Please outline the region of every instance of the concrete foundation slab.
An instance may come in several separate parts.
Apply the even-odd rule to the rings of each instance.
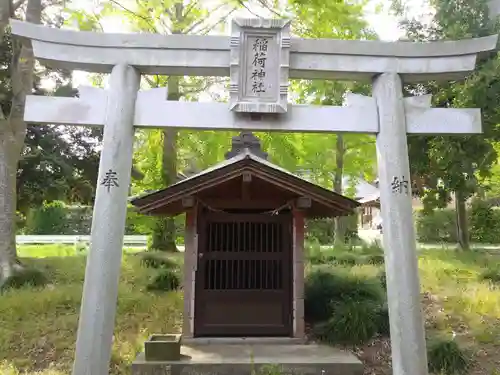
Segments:
[[[254,374],[279,375],[363,375],[363,364],[351,353],[327,346],[311,344],[307,345],[287,344],[256,344],[221,344],[199,345],[192,344],[181,347],[182,357],[180,361],[161,362],[146,362],[142,352],[132,364],[132,375],[250,375]],[[271,372],[270,368],[277,369]]]

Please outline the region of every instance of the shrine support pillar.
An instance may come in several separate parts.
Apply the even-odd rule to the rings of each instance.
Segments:
[[[415,234],[413,223],[411,185],[405,113],[402,90],[402,84],[400,76],[394,73],[384,73],[375,78],[373,85],[373,94],[378,108],[379,120],[379,131],[376,142],[381,208],[383,223],[383,240],[385,252],[385,260],[392,354],[393,375],[426,375],[428,371],[424,325],[421,304]]]
[[[113,68],[107,93],[106,114],[104,128],[103,145],[100,160],[91,232],[91,244],[87,262],[78,330],[73,375],[108,375],[114,326],[126,215],[128,194],[131,175],[134,134],[134,113],[137,94],[139,89],[140,75],[133,67],[126,65],[118,65]]]

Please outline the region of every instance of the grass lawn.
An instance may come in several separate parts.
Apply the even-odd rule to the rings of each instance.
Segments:
[[[43,270],[51,280],[51,284],[43,289],[26,288],[8,292],[0,296],[0,375],[7,375],[68,375],[71,371],[85,264],[85,255],[76,255],[73,246],[21,246],[19,252],[25,263]],[[482,279],[483,271],[500,262],[500,255],[486,251],[477,251],[467,254],[441,250],[425,250],[420,253],[421,280],[423,288],[422,300],[426,314],[426,325],[429,335],[441,334],[450,336],[455,334],[457,339],[477,362],[470,373],[485,375],[495,374],[495,369],[500,370],[500,288],[490,281]],[[129,374],[129,365],[143,346],[143,341],[152,333],[181,331],[182,292],[153,293],[146,291],[146,286],[158,270],[142,267],[138,255],[126,251],[123,259],[111,373],[116,375]],[[367,374],[390,374],[387,361],[389,355],[387,340],[378,339],[373,342],[355,350],[367,365]],[[356,265],[349,268],[350,272],[371,276],[378,274],[381,265]]]
[[[434,249],[427,249],[420,252],[419,257],[420,279],[422,287],[422,302],[424,310],[427,338],[439,337],[454,338],[472,360],[472,366],[468,374],[500,375],[500,279],[493,281],[484,279],[485,271],[489,269],[496,269],[496,275],[500,278],[500,253],[487,250],[479,250],[469,253],[463,253],[452,250]],[[359,349],[358,354],[369,368],[369,374],[392,374],[389,368],[390,355],[389,340],[378,339]],[[383,266],[362,265],[352,267],[352,272],[372,276],[378,273]]]
[[[20,247],[19,252],[25,263],[43,270],[51,280],[51,284],[42,290],[27,288],[8,292],[0,297],[0,375],[30,374],[51,375],[70,374],[72,364],[86,259],[84,255],[75,255],[74,246],[45,245]],[[146,291],[146,286],[158,270],[141,266],[139,257],[133,253],[125,252],[122,265],[114,343],[112,358],[112,374],[129,374],[129,364],[141,349],[145,339],[151,333],[179,331],[181,324],[182,292],[154,293]]]

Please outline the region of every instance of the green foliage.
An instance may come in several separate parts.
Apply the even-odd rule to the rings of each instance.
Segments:
[[[16,221],[16,233],[20,234],[24,233],[24,232],[26,225],[26,220],[27,220],[26,216],[22,213],[18,211],[17,210],[15,219]]]
[[[429,370],[433,373],[446,375],[465,374],[470,366],[470,360],[459,346],[457,342],[454,340],[439,338],[430,342],[427,349]]]
[[[40,235],[47,234],[62,234],[66,232],[66,214],[65,203],[58,201],[48,202],[44,201],[40,208],[30,210],[29,214],[27,218],[26,231],[27,234],[36,234]]]
[[[150,216],[141,214],[136,211],[134,207],[129,207],[127,211],[126,226],[126,233],[131,235],[135,234],[140,235],[150,235],[154,226],[155,222],[155,217]]]
[[[170,217],[158,217],[155,221],[151,237],[149,238],[148,245],[148,250],[152,251],[177,252],[176,241],[176,229],[175,220]]]
[[[458,192],[462,202],[480,190],[481,181],[488,177],[493,164],[497,159],[497,152],[492,143],[498,140],[499,132],[500,114],[497,103],[500,90],[500,83],[497,78],[500,72],[500,60],[497,53],[481,57],[477,71],[464,81],[437,83],[433,82],[422,84],[405,86],[408,95],[432,94],[433,98],[433,106],[445,108],[453,107],[464,108],[481,108],[482,116],[483,134],[470,136],[417,136],[408,138],[412,177],[418,188],[418,193],[422,196],[426,208],[443,208],[454,192]],[[414,15],[408,16],[402,24],[409,39],[415,41],[446,40],[479,37],[497,33],[498,25],[489,19],[487,0],[432,0],[434,15],[432,22],[420,23]],[[467,228],[461,228],[465,233]]]
[[[381,269],[383,270],[380,270],[377,276],[377,277],[380,281],[380,283],[383,289],[386,290],[387,288],[387,278],[385,269]]]
[[[421,211],[417,217],[416,223],[417,229],[417,237],[419,242],[429,243],[442,242],[457,242],[456,217],[455,211],[450,209],[444,209],[442,210],[434,210],[429,213]]]
[[[11,289],[17,289],[25,287],[44,287],[48,282],[48,280],[44,273],[36,269],[32,268],[27,268],[15,272],[13,275],[6,279],[2,285],[0,285],[0,291],[5,291]]]
[[[377,315],[378,319],[377,324],[377,332],[381,335],[387,337],[391,336],[390,335],[390,330],[389,313],[387,304],[385,304],[381,306],[378,306],[377,311]]]
[[[306,220],[305,227],[305,236],[308,241],[317,241],[321,245],[330,245],[334,243],[334,218],[326,218],[324,219],[312,219]],[[357,237],[357,215],[352,215],[345,217],[346,235],[346,239],[353,239]]]
[[[327,321],[332,315],[335,304],[350,300],[353,301],[369,301],[380,304],[382,303],[384,294],[380,284],[372,280],[362,279],[351,275],[345,271],[337,268],[328,269],[319,268],[308,274],[305,281],[304,299],[305,319],[309,322],[314,323]]]
[[[500,267],[496,266],[498,267],[495,267],[489,268],[483,271],[480,275],[480,279],[483,280],[489,281],[496,284],[500,284]]]
[[[379,331],[379,323],[378,304],[369,300],[347,298],[341,301],[337,301],[330,306],[332,310],[330,318],[326,321],[315,325],[313,330],[316,336],[321,340],[330,344],[352,344],[350,345],[362,344],[374,337]]]
[[[451,209],[437,209],[430,212],[422,211],[417,215],[417,237],[420,242],[428,243],[445,242],[453,243],[457,242],[456,215],[455,210]],[[500,238],[500,210],[492,207],[488,204],[478,200],[474,200],[472,205],[468,212],[468,218],[471,241],[479,243],[497,243]]]
[[[150,284],[147,285],[147,290],[152,291],[171,291],[178,290],[181,284],[181,279],[178,271],[173,269],[161,269],[157,275],[153,279]]]
[[[360,246],[352,246],[338,247],[322,249],[318,242],[307,242],[305,247],[306,253],[306,258],[308,262],[314,265],[328,264],[345,265],[343,266],[365,265],[369,264],[374,265],[380,265],[385,263],[384,254],[382,249],[378,243],[366,244]]]
[[[86,241],[78,241],[75,245],[75,254],[78,255],[87,254],[89,250],[90,246],[90,243]]]
[[[500,210],[491,208],[491,205],[483,201],[477,199],[473,201],[470,214],[469,221],[471,236],[474,241],[482,243],[497,243],[500,239]]]
[[[85,206],[71,206],[59,201],[49,202],[45,202],[39,207],[30,209],[23,231],[27,234],[47,234],[70,235],[80,234],[89,236],[92,223],[92,215],[93,207]],[[133,207],[128,207],[125,228],[126,235],[148,235],[152,233],[152,229],[155,224],[155,218],[137,213]],[[182,235],[182,220],[178,221],[180,227],[177,230],[178,234]]]
[[[172,260],[158,254],[148,253],[141,256],[141,263],[144,267],[151,268],[160,269],[158,268],[171,269],[176,268],[178,265]]]

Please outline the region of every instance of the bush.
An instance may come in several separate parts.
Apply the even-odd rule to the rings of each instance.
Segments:
[[[375,302],[381,305],[384,299],[383,291],[379,284],[371,280],[361,279],[348,274],[346,271],[317,269],[306,276],[304,294],[305,298],[304,302],[305,316],[306,321],[313,323],[325,321],[329,319],[333,313],[333,304],[349,300],[360,301],[365,300]]]
[[[491,205],[483,201],[477,199],[472,202],[470,216],[470,233],[473,241],[481,243],[498,243],[500,239],[500,211],[496,209],[493,209]]]
[[[319,339],[330,344],[349,344],[354,345],[364,343],[374,337],[379,332],[379,307],[375,302],[367,300],[357,300],[348,298],[340,302],[337,302],[332,305],[332,316],[325,322],[315,325],[313,331]]]
[[[390,330],[389,313],[387,304],[384,304],[377,309],[377,318],[378,316],[377,329],[378,333],[383,336],[388,337],[390,336]]]
[[[90,243],[86,241],[77,241],[79,242],[75,243],[75,254],[77,255],[88,254],[88,252],[90,248]]]
[[[417,216],[417,237],[419,241],[431,243],[436,242],[444,242],[457,243],[456,217],[455,210],[451,209],[437,209],[429,213],[420,212]],[[477,199],[472,202],[472,204],[468,212],[468,219],[471,241],[481,243],[497,243],[500,239],[500,210],[494,208],[486,202]]]
[[[48,280],[44,274],[40,271],[36,269],[32,268],[28,268],[20,271],[17,271],[11,276],[1,285],[0,290],[2,291],[10,289],[18,289],[24,287],[44,287],[48,282]]]
[[[446,375],[463,374],[467,372],[470,364],[470,360],[454,340],[440,339],[435,339],[429,343],[427,350],[429,370],[433,373]]]
[[[151,268],[159,269],[160,268],[168,269],[172,269],[177,267],[177,264],[172,260],[164,257],[164,256],[152,254],[144,254],[146,255],[142,255],[141,263],[144,267]]]
[[[325,263],[336,263],[340,265],[351,266],[358,264],[363,263],[357,255],[350,252],[334,250],[328,254],[324,255]]]
[[[417,227],[417,235],[418,241],[430,243],[441,242],[457,242],[456,223],[456,215],[454,210],[448,209],[437,209],[429,213],[425,213],[422,211],[418,214],[416,223]]]
[[[500,268],[491,268],[484,270],[480,275],[480,279],[484,281],[489,281],[493,283],[500,283]]]
[[[45,201],[39,208],[30,210],[26,222],[26,234],[33,234],[42,235],[47,234],[65,234],[66,222],[66,207],[64,203],[60,201],[47,202]]]
[[[179,274],[176,270],[168,269],[162,269],[154,278],[152,282],[147,286],[147,290],[152,291],[171,291],[178,290],[181,284],[181,280]]]
[[[305,236],[307,240],[317,242],[321,245],[333,244],[334,240],[334,218],[327,218],[325,219],[308,219],[305,223]],[[357,238],[357,215],[351,215],[344,218],[346,229],[346,240]]]
[[[129,207],[127,212],[126,225],[126,233],[129,235],[150,235],[153,230],[156,217],[140,214],[132,207]]]
[[[18,231],[22,230],[28,234],[34,234],[89,235],[91,230],[93,211],[93,207],[87,206],[68,206],[58,200],[50,203],[44,202],[40,207],[32,208],[29,212],[24,225],[21,214],[19,216]],[[150,235],[156,219],[155,217],[138,214],[133,207],[129,206],[127,212],[125,231],[126,235]],[[177,231],[182,231],[184,226],[180,225]]]
[[[322,252],[321,246],[318,241],[317,241],[311,240],[313,241],[306,241],[305,246],[305,256],[308,262],[314,265],[327,263],[326,262],[324,258],[324,254]]]
[[[383,289],[386,290],[387,286],[387,279],[385,270],[384,269],[379,272],[377,278],[378,276],[378,280],[379,279]]]

